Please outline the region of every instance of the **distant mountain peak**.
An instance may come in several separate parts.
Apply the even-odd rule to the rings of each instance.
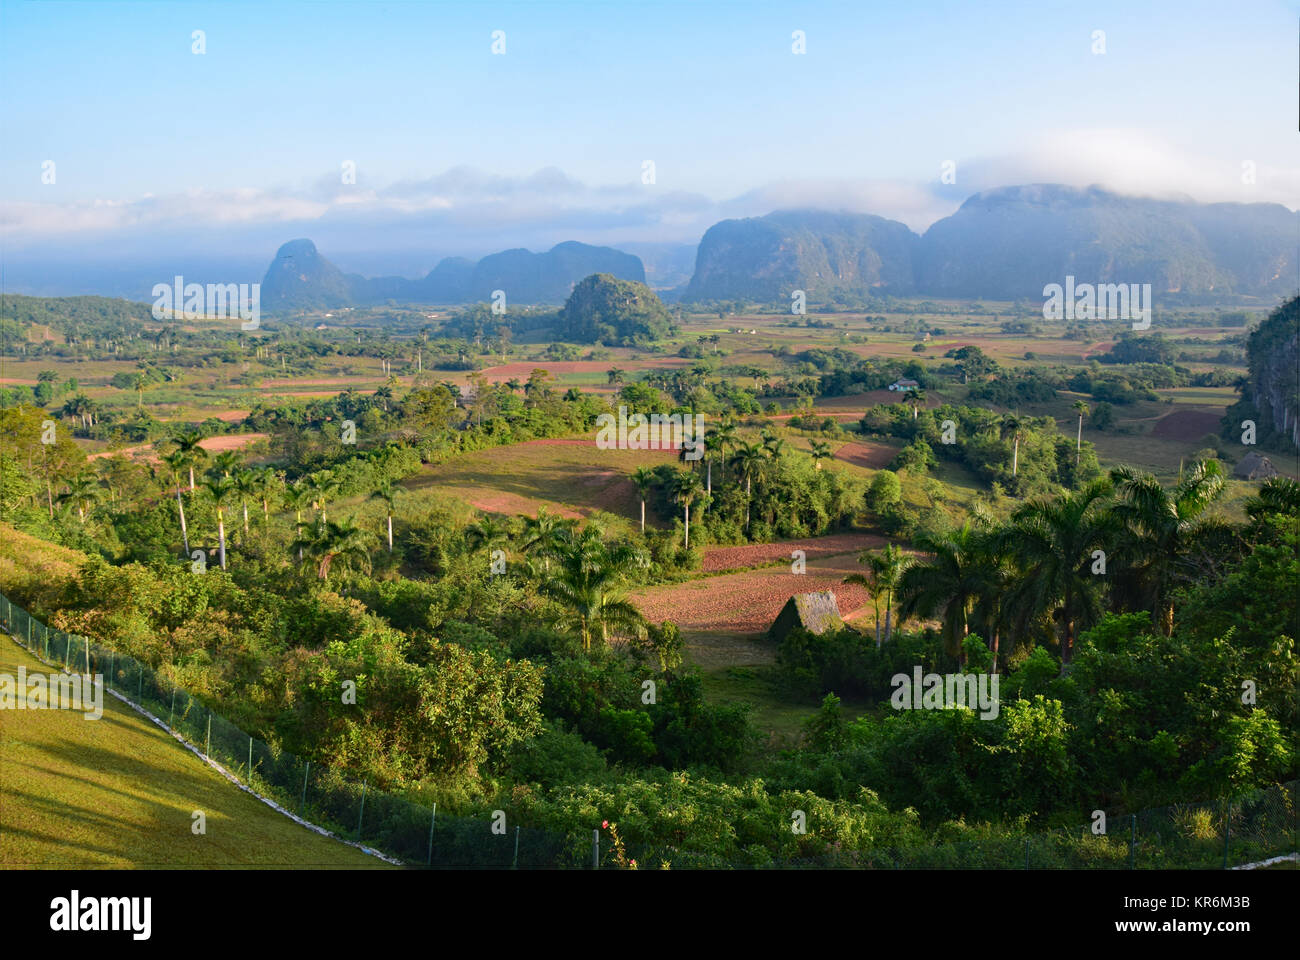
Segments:
[[[390,300],[427,303],[459,303],[491,300],[494,290],[504,290],[509,303],[562,303],[576,282],[594,273],[606,272],[627,280],[645,282],[645,270],[639,258],[608,247],[594,246],[576,241],[562,242],[543,254],[518,247],[487,256],[476,262],[463,258],[444,258],[424,277],[416,281],[397,277],[368,278],[358,275],[345,275],[319,252],[311,239],[301,238],[281,245],[262,282],[262,308],[272,311],[337,308],[354,305],[372,305]]]

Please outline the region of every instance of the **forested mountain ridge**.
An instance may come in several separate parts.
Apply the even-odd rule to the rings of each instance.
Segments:
[[[804,290],[810,302],[823,302],[834,295],[909,294],[961,298],[1010,299],[1042,297],[1043,286],[1074,276],[1082,283],[1151,283],[1153,292],[1269,296],[1294,293],[1298,284],[1296,249],[1300,215],[1278,204],[1199,203],[1124,196],[1094,187],[1084,189],[1047,184],[1000,188],[971,196],[953,215],[939,220],[920,237],[898,222],[864,214],[787,211],[756,218],[723,221],[706,231],[684,300],[746,299],[761,302],[788,300],[795,289]]]
[[[491,300],[494,290],[504,290],[508,303],[562,303],[579,280],[596,273],[608,273],[637,283],[645,281],[645,271],[639,258],[608,247],[598,247],[572,241],[559,244],[543,254],[520,248],[489,255],[476,262],[462,258],[444,258],[424,278],[382,277],[371,278],[345,273],[320,254],[312,240],[300,239],[283,244],[262,280],[261,305],[267,313],[373,305],[388,300],[422,303],[465,303]]]

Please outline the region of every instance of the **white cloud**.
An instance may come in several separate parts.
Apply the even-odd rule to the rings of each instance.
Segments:
[[[1052,182],[1076,186],[1098,185],[1119,193],[1158,197],[1189,197],[1200,202],[1277,202],[1294,209],[1300,194],[1300,170],[1294,165],[1278,164],[1265,157],[1251,157],[1249,148],[1241,148],[1242,156],[1231,156],[1221,144],[1217,155],[1193,154],[1141,131],[1117,128],[1050,130],[1018,152],[1004,156],[972,159],[958,164],[957,181],[969,194],[1005,185]],[[1243,162],[1249,160],[1255,164],[1255,184],[1242,183]]]
[[[1123,129],[1068,129],[1049,134],[1009,154],[958,160],[955,185],[897,179],[864,178],[789,180],[765,184],[723,200],[641,184],[589,185],[551,166],[514,178],[459,165],[425,179],[373,184],[359,168],[357,185],[343,185],[338,172],[321,175],[308,189],[197,190],[165,196],[145,195],[66,204],[23,202],[0,205],[0,221],[12,249],[68,238],[110,246],[129,237],[147,241],[149,233],[206,232],[228,244],[232,230],[246,230],[260,238],[332,233],[353,243],[353,249],[397,249],[397,245],[434,240],[445,249],[471,250],[573,239],[600,242],[662,241],[693,242],[716,220],[800,207],[870,213],[899,220],[919,233],[974,193],[1000,186],[1048,182],[1082,186],[1097,184],[1119,192],[1159,196],[1186,195],[1200,201],[1273,201],[1293,206],[1300,195],[1300,169],[1256,158],[1255,184],[1242,184],[1241,160],[1190,154],[1140,132]]]

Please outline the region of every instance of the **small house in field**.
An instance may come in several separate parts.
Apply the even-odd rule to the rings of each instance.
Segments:
[[[904,392],[916,390],[920,388],[920,384],[916,380],[904,378],[900,379],[889,385],[888,390],[899,392]]]
[[[1243,458],[1236,466],[1233,471],[1234,478],[1246,480],[1260,480],[1279,475],[1278,471],[1269,458],[1253,451]]]
[[[768,638],[781,642],[793,629],[801,628],[815,634],[821,634],[829,630],[840,630],[845,626],[839,612],[837,600],[832,590],[795,594],[787,601],[769,629]]]

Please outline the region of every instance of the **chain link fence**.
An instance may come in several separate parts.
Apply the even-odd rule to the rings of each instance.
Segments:
[[[372,848],[408,865],[438,868],[553,868],[581,866],[583,852],[567,836],[523,826],[494,833],[489,819],[438,815],[436,810],[346,779],[335,771],[251,736],[140,661],[87,639],[48,627],[0,594],[0,620],[6,631],[40,660],[70,672],[102,676],[105,685],[155,716],[172,731],[251,789],[304,820],[319,825],[340,838]]]
[[[167,727],[248,787],[306,821],[414,867],[507,869],[615,867],[619,864],[608,837],[597,831],[568,835],[522,826],[496,833],[485,818],[438,816],[436,809],[345,779],[339,772],[294,755],[250,735],[141,662],[84,638],[47,627],[0,593],[0,621],[8,633],[41,660],[71,672],[103,676],[105,685],[164,721]],[[674,869],[1010,869],[1035,870],[1152,869],[1212,869],[1254,863],[1297,851],[1297,782],[1291,782],[1215,804],[1178,804],[1107,819],[1107,832],[1099,834],[1090,826],[1015,836],[992,836],[981,840],[899,848],[881,847],[864,850],[832,850],[813,858],[773,859],[764,847],[744,862],[671,847],[637,846],[624,852],[643,869],[656,869],[666,862]]]

